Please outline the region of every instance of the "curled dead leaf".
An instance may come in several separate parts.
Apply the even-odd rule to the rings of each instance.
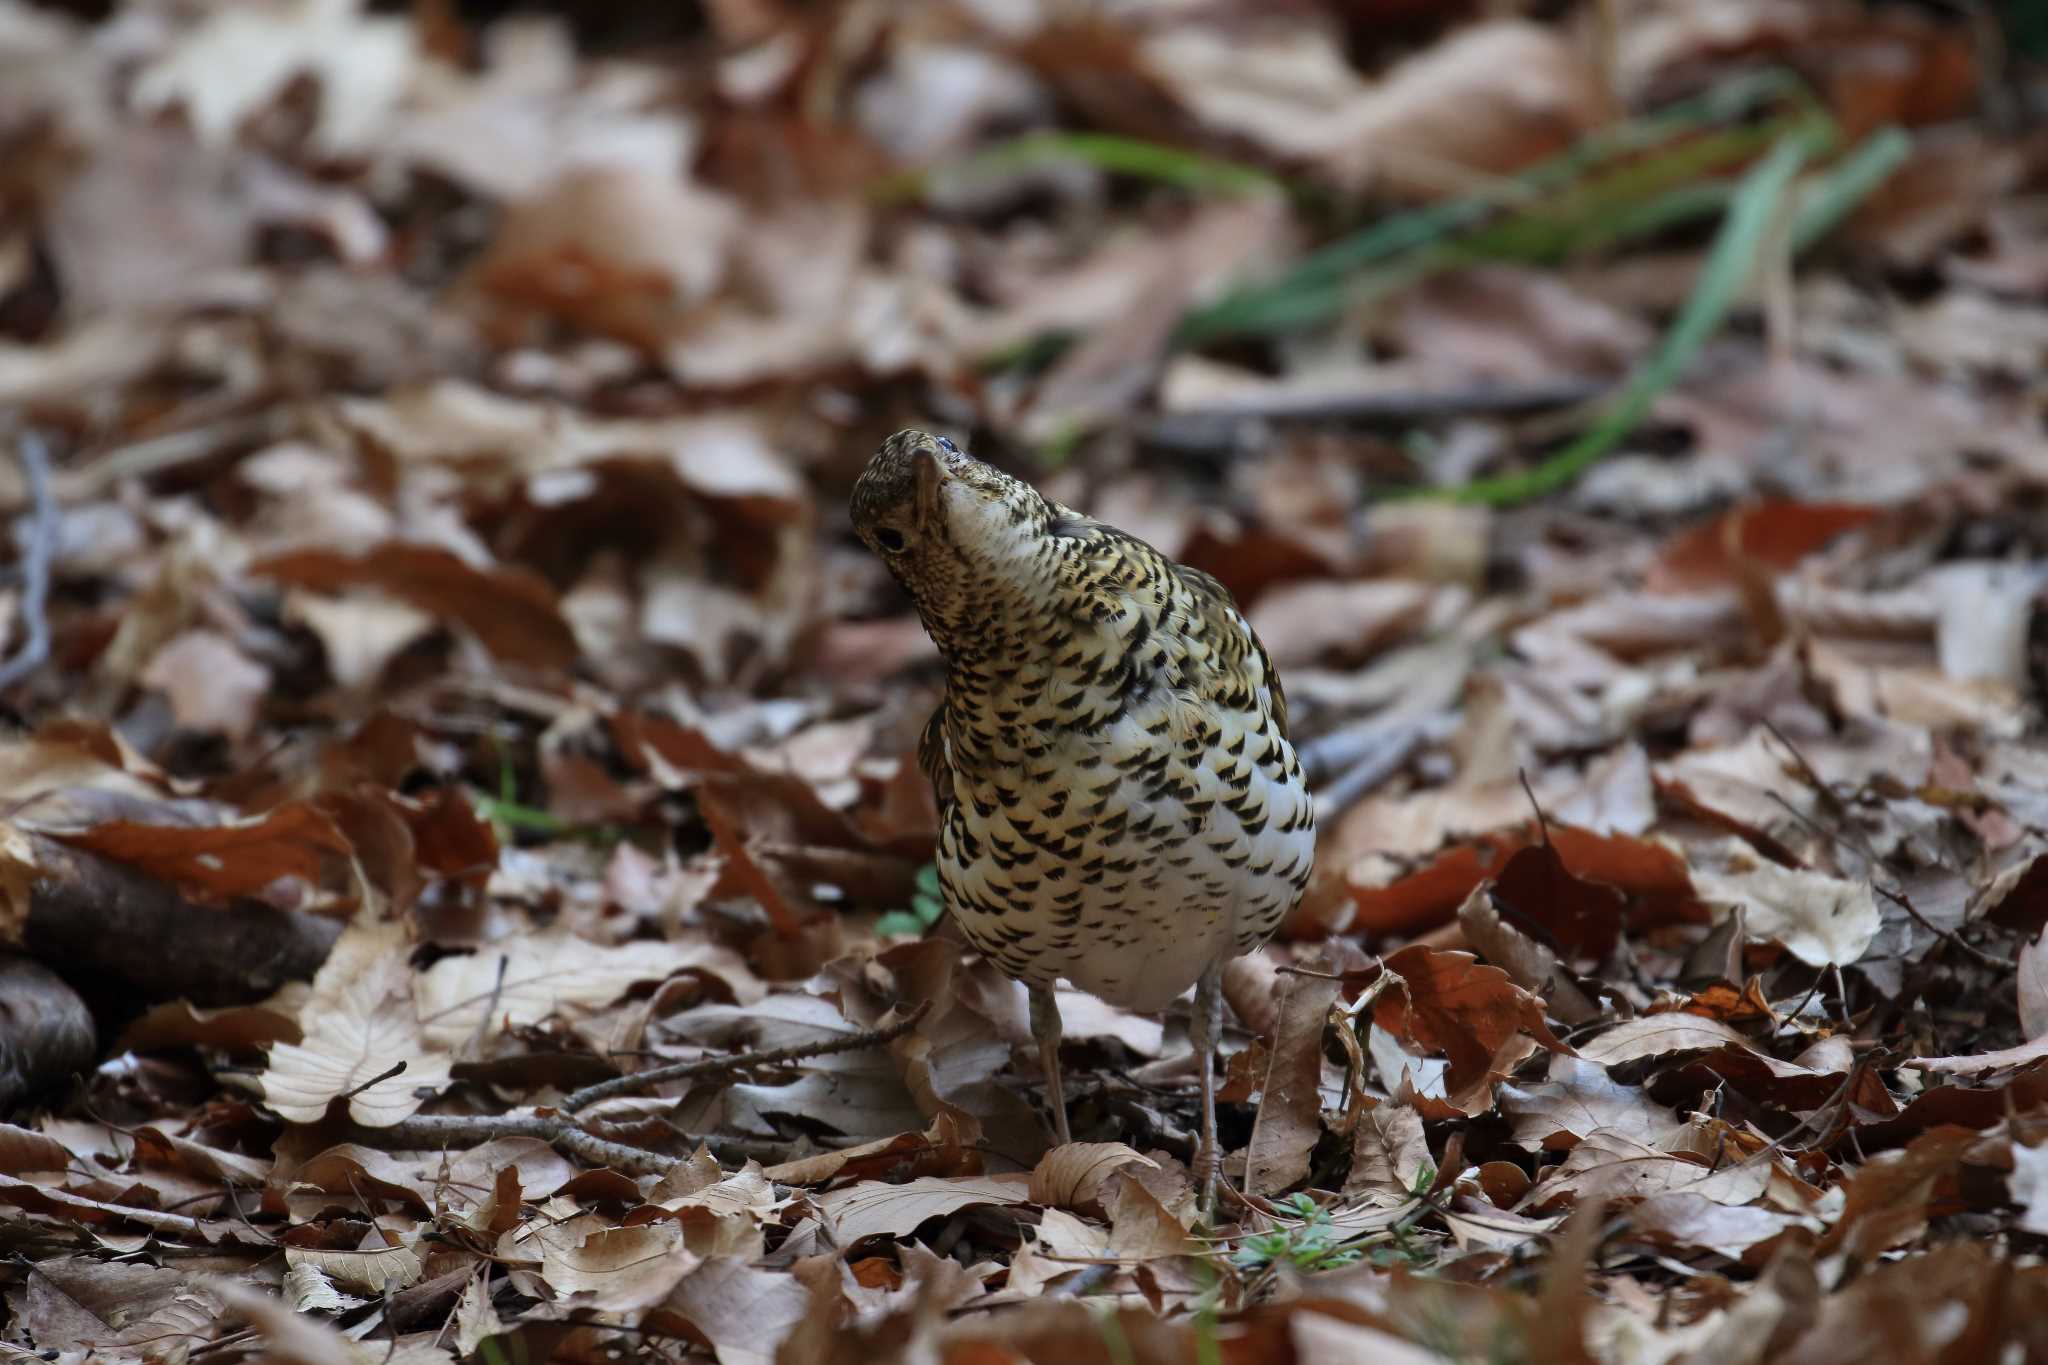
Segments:
[[[1074,1142],[1050,1149],[1031,1172],[1029,1196],[1032,1203],[1100,1215],[1106,1212],[1103,1197],[1112,1175],[1134,1165],[1157,1170],[1159,1164],[1123,1143],[1092,1143]]]

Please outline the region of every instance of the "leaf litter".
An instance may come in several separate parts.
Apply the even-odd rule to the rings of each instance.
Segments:
[[[2040,1356],[2048,1209],[2047,445],[2043,396],[2048,50],[2019,4],[1961,14],[1812,3],[1563,5],[1537,20],[1411,7],[710,7],[690,20],[444,6],[0,4],[0,439],[12,525],[0,771],[0,930],[24,999],[0,1021],[0,1335],[51,1359],[943,1361],[1930,1361]],[[1275,944],[1231,965],[1219,1106],[1232,1198],[1202,1224],[1189,1171],[1198,1114],[1184,1013],[1139,1018],[1063,991],[1073,1144],[1052,1146],[1021,992],[958,941],[929,872],[934,822],[915,748],[942,679],[903,601],[845,531],[844,499],[869,449],[901,425],[933,425],[1224,581],[1282,665],[1324,832],[1315,884]]]

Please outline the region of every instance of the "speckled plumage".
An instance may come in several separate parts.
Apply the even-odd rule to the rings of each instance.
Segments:
[[[1049,989],[1060,976],[1118,1006],[1156,1012],[1199,982],[1197,1045],[1214,1029],[1220,963],[1259,945],[1298,901],[1311,870],[1315,835],[1311,800],[1287,732],[1285,698],[1267,655],[1227,592],[1213,577],[1174,563],[1144,542],[1056,503],[924,432],[899,432],[880,447],[853,492],[854,526],[909,592],[947,667],[947,696],[926,730],[919,757],[937,792],[941,823],[937,862],[946,902],[970,942],[1033,991],[1035,1021],[1057,1030]]]

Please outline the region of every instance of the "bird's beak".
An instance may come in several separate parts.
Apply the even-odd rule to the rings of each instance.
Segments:
[[[929,531],[941,525],[941,492],[947,476],[938,453],[931,450],[920,450],[915,457],[915,511],[919,529]]]

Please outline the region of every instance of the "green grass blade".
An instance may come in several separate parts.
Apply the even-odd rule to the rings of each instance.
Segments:
[[[1827,234],[1907,160],[1912,150],[1912,138],[1900,128],[1890,126],[1878,129],[1832,167],[1802,195],[1789,233],[1793,252],[1802,251]]]
[[[1658,396],[1668,389],[1719,327],[1753,275],[1774,223],[1779,219],[1796,174],[1814,149],[1811,136],[1791,135],[1785,138],[1744,177],[1690,296],[1651,359],[1587,431],[1558,454],[1526,472],[1439,490],[1420,490],[1420,495],[1467,502],[1510,504],[1541,496],[1565,485],[1617,445],[1647,415]]]
[[[1310,254],[1274,281],[1243,288],[1188,316],[1176,332],[1175,345],[1193,349],[1227,337],[1276,335],[1329,321],[1361,302],[1459,264],[1480,260],[1546,261],[1669,226],[1685,213],[1703,217],[1725,203],[1726,186],[1715,196],[1682,193],[1702,176],[1752,157],[1813,120],[1805,102],[1795,101],[1796,110],[1755,127],[1713,128],[1711,123],[1746,111],[1765,96],[1804,90],[1789,73],[1773,70],[1706,96],[1600,133],[1496,189],[1392,216]],[[1616,156],[1636,153],[1696,132],[1690,141],[1588,180],[1583,174]],[[1369,267],[1408,256],[1384,279],[1358,279]],[[1644,202],[1662,198],[1662,211],[1635,225],[1636,211]],[[1503,219],[1502,210],[1518,203],[1526,205]]]

